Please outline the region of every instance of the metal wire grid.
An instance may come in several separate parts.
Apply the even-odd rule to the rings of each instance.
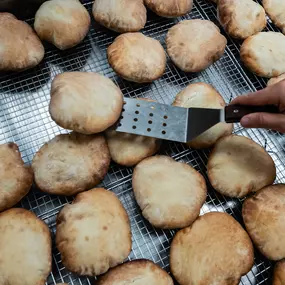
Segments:
[[[0,74],[0,81],[1,102],[0,111],[0,143],[15,141],[19,146],[25,162],[30,163],[34,154],[42,144],[52,138],[57,134],[67,132],[55,124],[50,118],[48,113],[49,91],[52,78],[58,73],[75,70],[99,72],[113,79],[122,90],[125,97],[145,97],[154,99],[160,102],[171,103],[178,92],[190,83],[202,81],[212,84],[224,97],[227,103],[233,97],[265,86],[265,81],[252,75],[243,69],[239,61],[239,49],[240,43],[232,40],[228,36],[228,45],[222,59],[203,72],[196,74],[186,74],[178,70],[168,58],[166,71],[162,78],[149,85],[132,84],[117,77],[107,63],[106,54],[106,49],[117,35],[93,23],[91,30],[82,44],[68,52],[61,52],[50,45],[46,45],[46,54],[44,62],[38,67],[32,70],[16,74]],[[169,271],[169,246],[175,231],[154,229],[148,222],[143,219],[134,198],[131,186],[132,169],[120,167],[113,164],[101,185],[115,192],[125,207],[129,215],[133,234],[133,249],[129,259],[144,258],[149,258]],[[165,46],[165,35],[169,28],[182,19],[196,18],[209,19],[217,23],[215,6],[202,0],[197,0],[192,11],[189,15],[173,20],[162,19],[150,14],[150,19],[142,33],[157,39]],[[56,215],[63,206],[74,198],[45,195],[34,188],[29,195],[22,201],[21,206],[33,211],[48,224],[54,237]],[[235,125],[234,132],[249,137],[266,148],[273,158],[277,168],[277,177],[276,182],[284,182],[284,138],[277,133],[257,130],[247,130]],[[206,177],[206,165],[209,151],[197,151],[189,149],[180,144],[166,142],[160,153],[169,155],[178,161],[183,161],[191,165]],[[241,222],[241,200],[225,198],[214,191],[207,180],[209,193],[201,213],[209,212],[213,210],[227,212]],[[241,284],[267,284],[271,274],[271,263],[257,252],[253,269],[242,279]],[[53,272],[46,283],[53,284],[63,281],[72,284],[90,284],[90,280],[86,278],[80,278],[69,273],[62,265],[60,255],[54,245],[53,256]],[[91,2],[85,5],[91,11]],[[269,29],[273,29],[269,22]]]

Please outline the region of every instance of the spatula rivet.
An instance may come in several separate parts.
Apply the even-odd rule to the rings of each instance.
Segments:
[[[139,114],[139,111],[135,111],[135,114]]]
[[[166,131],[163,130],[162,133],[164,136],[166,133]]]
[[[163,126],[166,127],[168,125],[165,123],[163,123]]]
[[[136,129],[136,126],[132,126],[133,129]]]
[[[140,104],[136,104],[137,107],[140,107]]]
[[[137,122],[138,120],[138,118],[134,118],[134,121]]]
[[[152,130],[149,128],[146,130],[149,132]]]
[[[165,115],[164,118],[165,119],[167,119],[169,117]]]
[[[153,115],[153,113],[151,113],[148,115],[152,117]]]
[[[150,121],[148,121],[149,124],[153,124],[152,123],[151,119]]]
[[[232,112],[237,113],[240,111],[237,109],[236,109]]]

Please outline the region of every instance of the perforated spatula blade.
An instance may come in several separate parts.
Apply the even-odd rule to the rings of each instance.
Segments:
[[[247,114],[257,112],[264,112],[277,113],[279,109],[275,106],[250,106],[232,105],[228,106],[224,109],[187,108],[166,105],[155,102],[151,102],[137,99],[124,98],[124,107],[120,119],[116,128],[116,131],[151,137],[173,141],[182,142],[188,142],[220,122],[226,122],[228,123],[239,122],[242,117]]]

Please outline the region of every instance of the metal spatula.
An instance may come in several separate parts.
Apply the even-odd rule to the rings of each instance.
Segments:
[[[180,142],[188,142],[220,122],[225,122],[230,123],[239,122],[243,116],[250,113],[261,112],[278,113],[278,107],[271,105],[261,106],[230,105],[222,109],[187,108],[171,106],[154,102],[145,101],[136,99],[124,98],[124,105],[121,117],[116,128],[116,131],[151,137]]]

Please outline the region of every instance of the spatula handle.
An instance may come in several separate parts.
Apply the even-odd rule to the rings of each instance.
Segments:
[[[273,105],[256,106],[248,105],[230,105],[225,107],[225,121],[228,123],[235,123],[240,122],[241,118],[245,116],[246,115],[253,113],[261,113],[259,112],[266,113],[279,113],[279,110],[277,106]]]

